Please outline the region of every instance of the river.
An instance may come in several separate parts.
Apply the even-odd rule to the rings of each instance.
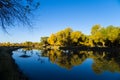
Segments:
[[[70,51],[54,50],[38,50],[32,49],[34,50],[20,49],[14,51],[12,56],[19,68],[28,78],[30,80],[120,80],[120,52],[102,52],[84,51],[77,51],[79,50],[74,51]]]

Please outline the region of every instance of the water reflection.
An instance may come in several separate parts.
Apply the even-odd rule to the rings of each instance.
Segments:
[[[104,52],[100,51],[102,52],[85,51],[69,51],[65,52],[67,51],[57,50],[52,50],[46,51],[48,50],[43,50],[42,52],[41,50],[41,55],[47,57],[49,57],[49,59],[51,62],[56,64],[60,66],[61,67],[68,69],[72,69],[72,67],[82,64],[87,58],[91,58],[95,61],[94,62],[92,65],[93,70],[97,73],[102,73],[104,71],[119,72],[120,72],[120,53],[118,52]]]
[[[28,55],[26,50],[22,50],[20,51],[24,54],[20,55],[20,57],[25,58],[31,57],[32,56]],[[32,52],[31,51],[31,53],[32,53]]]
[[[89,80],[89,78],[96,80],[107,80],[105,79],[114,80],[118,80],[120,75],[120,52],[114,52],[92,51],[84,51],[74,50],[76,51],[69,50],[65,51],[61,50],[29,50],[21,49],[19,50],[14,52],[13,58],[15,59],[17,64],[19,65],[23,65],[25,66],[22,66],[23,69],[21,70],[24,70],[28,67],[24,67],[26,66],[24,64],[28,65],[33,65],[35,66],[30,69],[35,68],[40,72],[33,71],[33,74],[30,73],[30,71],[26,70],[26,76],[27,74],[30,78],[32,80],[36,79],[37,80],[41,79],[42,80],[47,80],[50,78],[44,78],[40,76],[35,77],[33,77],[39,74],[45,76],[45,74],[53,80],[61,79],[64,80],[73,80],[73,79],[72,76],[77,77],[74,80]],[[18,56],[22,56],[20,55],[25,55],[30,57],[30,58],[27,63],[27,64],[23,62],[22,64],[22,59],[18,59],[17,55]],[[56,69],[60,70],[61,73],[58,73],[54,70]],[[68,72],[64,73],[66,69],[67,71]],[[23,57],[26,58],[27,60],[27,57]],[[57,77],[60,76],[61,74],[61,77]],[[31,75],[31,76],[28,75],[32,74]],[[36,75],[32,75],[35,74],[37,74]],[[80,73],[81,75],[81,76],[79,75]],[[86,75],[87,77],[87,78],[85,77]],[[37,66],[39,67],[34,67]],[[48,71],[45,70],[47,69]],[[110,74],[113,73],[115,74]],[[84,74],[85,76],[82,75]],[[53,77],[54,74],[54,79]],[[20,64],[19,63],[20,61]],[[28,63],[29,61],[29,64]],[[40,63],[42,64],[39,64]],[[97,74],[99,75],[96,75]],[[104,77],[106,78],[103,78]]]

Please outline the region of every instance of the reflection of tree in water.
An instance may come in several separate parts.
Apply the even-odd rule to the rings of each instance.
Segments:
[[[24,49],[20,49],[20,53],[24,53],[21,55],[20,56],[20,57],[25,58],[33,57],[31,56],[34,54],[38,56],[38,59],[37,59],[40,63],[44,63],[45,62],[43,58],[42,60],[42,57],[39,51],[40,50],[34,51],[36,49],[30,48],[22,48]]]
[[[114,53],[107,52],[105,53],[106,52],[102,52],[106,54],[104,57],[101,55],[97,53],[94,54],[97,54],[97,57],[92,58],[94,59],[94,63],[93,63],[92,67],[95,72],[100,74],[101,73],[105,71],[116,72],[120,72],[120,62],[119,58],[120,60],[119,56],[120,56],[118,53],[114,52]]]
[[[45,56],[48,56],[51,62],[56,64],[62,67],[67,69],[71,69],[73,66],[81,64],[87,57],[86,58],[84,54],[78,54],[80,53],[73,54],[73,52],[71,51],[67,51],[67,54],[65,51],[57,50],[51,50],[46,52],[45,50],[46,53],[41,53]]]
[[[46,62],[44,60],[44,58],[43,60],[40,54],[41,53],[36,53],[36,54],[38,57],[38,59],[37,59],[41,64]]]
[[[20,57],[24,58],[28,58],[32,56],[33,52],[33,50],[28,48],[24,48],[20,51],[23,53]]]
[[[45,62],[43,58],[44,57],[49,57],[49,59],[51,62],[51,63],[59,65],[59,66],[64,68],[69,69],[73,68],[75,66],[82,64],[84,60],[85,61],[88,58],[92,58],[94,61],[92,65],[92,67],[96,74],[97,72],[98,74],[103,72],[105,71],[116,72],[120,72],[120,52],[104,52],[100,51],[102,52],[93,51],[95,52],[91,51],[76,51],[78,50],[73,51],[69,50],[70,51],[56,50],[41,50],[41,55],[39,52],[35,54],[38,56],[38,60],[40,63],[44,63]],[[23,49],[22,52],[23,54],[20,56],[26,58],[28,57],[31,57],[34,52],[33,50],[29,49]]]
[[[120,54],[117,52],[101,52],[85,51],[69,51],[69,53],[61,50],[51,50],[47,51],[41,51],[43,52],[42,55],[43,56],[49,57],[49,58],[51,62],[56,64],[64,68],[69,69],[70,69],[75,66],[82,64],[84,60],[85,61],[87,58],[91,58],[95,61],[94,62],[92,65],[93,70],[97,73],[101,73],[105,71],[116,72],[120,72]]]

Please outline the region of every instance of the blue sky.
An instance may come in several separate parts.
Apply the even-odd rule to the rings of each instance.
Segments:
[[[36,42],[40,41],[40,37],[43,36],[48,36],[51,34],[66,28],[69,27],[70,27],[74,30],[78,30],[83,32],[85,34],[90,34],[91,27],[96,24],[100,24],[105,27],[109,25],[120,26],[120,0],[40,0],[40,9],[38,9],[35,13],[34,17],[30,18],[33,22],[33,28],[25,28],[21,26],[16,25],[16,27],[11,29],[8,28],[9,35],[5,33],[2,31],[0,31],[0,42],[16,42],[31,41]]]

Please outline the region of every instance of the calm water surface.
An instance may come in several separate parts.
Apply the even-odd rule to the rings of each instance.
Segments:
[[[80,51],[75,53],[71,52],[57,51],[52,50],[50,51],[34,50],[30,50],[20,49],[19,50],[13,51],[13,56],[12,56],[15,60],[16,63],[21,71],[31,80],[120,80],[120,61],[119,63],[120,56],[117,60],[117,58],[110,57],[114,55],[106,55],[106,53],[105,52],[99,53],[95,53],[91,51],[91,52],[84,51]]]

